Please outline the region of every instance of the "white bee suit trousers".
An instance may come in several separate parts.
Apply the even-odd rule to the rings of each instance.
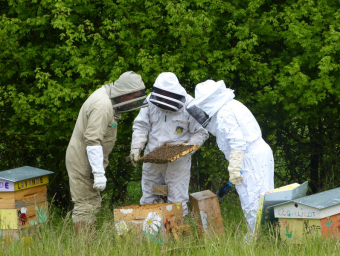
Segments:
[[[169,111],[162,109],[151,102],[148,107],[141,109],[138,115],[134,121],[131,148],[132,150],[137,149],[141,150],[145,147],[144,155],[164,145],[176,145],[184,143],[201,146],[208,137],[208,132],[185,110],[185,106],[193,99],[186,92],[174,76],[168,73],[162,73],[159,77],[163,79],[157,79],[154,86],[160,89],[180,95],[184,95],[185,99],[183,102],[184,106],[177,111]],[[183,214],[186,215],[188,211],[186,204],[189,198],[188,193],[190,177],[191,159],[191,154],[168,164],[159,164],[143,163],[142,185],[143,195],[140,201],[141,204],[150,204],[159,196],[152,194],[154,184],[160,185],[164,184],[168,186],[168,201],[174,203],[182,203],[183,207]],[[167,80],[162,77],[170,77],[173,79]]]
[[[141,204],[151,204],[158,196],[151,193],[154,185],[167,184],[168,188],[168,197],[167,195],[168,202],[182,202],[183,214],[186,215],[188,211],[187,203],[189,199],[189,185],[190,177],[191,159],[191,155],[182,157],[171,163],[163,164],[144,163],[143,166],[142,185],[143,195],[140,201]]]
[[[219,148],[224,154],[230,165],[237,168],[241,165],[242,176],[241,185],[236,185],[236,189],[239,195],[242,209],[247,220],[250,235],[254,232],[260,194],[265,191],[270,190],[274,188],[274,163],[272,151],[267,143],[262,139],[262,135],[260,127],[257,121],[249,109],[239,101],[235,100],[233,90],[226,88],[224,81],[218,81],[208,80],[197,85],[195,89],[195,98],[189,105],[192,109],[194,106],[205,112],[209,116],[210,121],[206,128],[211,133],[216,136],[216,140]],[[236,162],[237,158],[229,156],[232,151],[243,153],[242,163]]]
[[[255,232],[256,220],[259,203],[260,193],[274,189],[274,161],[272,151],[268,144],[260,137],[258,140],[249,145],[245,152],[243,160],[242,173],[243,178],[241,181],[241,185],[235,187],[239,195],[241,206],[251,232]]]
[[[252,113],[243,104],[236,100],[231,100],[222,107],[216,114],[216,137],[219,148],[224,153],[227,160],[229,161],[229,157],[231,150],[244,151],[242,167],[242,176],[241,185],[235,187],[239,195],[242,209],[251,233],[255,231],[256,220],[259,202],[260,194],[274,188],[274,161],[272,151],[268,144],[263,140],[260,128]]]

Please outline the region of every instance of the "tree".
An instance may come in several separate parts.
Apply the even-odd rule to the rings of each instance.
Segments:
[[[28,164],[56,172],[50,184],[50,192],[62,206],[68,206],[69,202],[67,177],[64,161],[65,152],[79,109],[89,94],[106,82],[113,81],[124,71],[131,70],[141,74],[149,92],[155,79],[161,71],[173,71],[191,95],[196,84],[210,78],[216,80],[222,79],[236,92],[236,98],[247,105],[260,123],[264,137],[275,151],[276,171],[276,186],[308,179],[314,192],[339,185],[339,94],[339,3],[335,1],[290,1],[282,3],[268,0],[226,1],[190,0],[173,2],[168,0],[145,1],[75,0],[6,1],[0,0],[0,89],[1,123],[0,134],[3,139],[0,145],[0,168],[4,170]],[[125,114],[118,128],[118,139],[110,160],[108,171],[109,182],[107,191],[113,191],[112,200],[123,199],[127,183],[132,180],[140,180],[140,168],[133,168],[125,163],[125,157],[129,152],[132,121],[137,113]],[[212,137],[200,152],[196,153],[193,162],[192,189],[215,188],[227,179],[226,164]]]

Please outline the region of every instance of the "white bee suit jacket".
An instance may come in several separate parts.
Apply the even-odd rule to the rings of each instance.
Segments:
[[[234,99],[234,94],[232,90],[225,88],[223,81],[215,82],[210,80],[206,85],[201,85],[201,89],[209,87],[209,91],[217,91],[204,99],[202,96],[197,98],[198,102],[197,106],[207,113],[211,118],[210,122],[207,127],[208,131],[215,135],[219,149],[223,152],[228,162],[231,150],[244,152],[242,167],[243,178],[240,186],[235,186],[240,198],[242,208],[250,229],[250,233],[254,231],[255,227],[260,194],[274,188],[274,161],[272,151],[268,144],[262,138],[261,130],[258,123],[253,115],[247,107],[240,102]],[[212,109],[213,106],[219,106],[216,113],[216,108]],[[198,84],[196,90],[200,88]],[[209,97],[213,99],[213,104]]]
[[[164,110],[158,107],[151,102],[148,107],[141,109],[138,115],[134,121],[131,149],[143,149],[147,141],[148,142],[145,149],[144,154],[147,154],[157,148],[165,144],[174,145],[183,143],[194,144],[201,146],[208,137],[208,132],[190,116],[185,107],[192,98],[179,83],[176,76],[171,73],[162,73],[157,79],[154,86],[161,89],[185,96],[184,106],[180,110],[175,112]],[[159,196],[152,194],[153,185],[165,184],[168,186],[168,202],[182,202],[184,214],[188,212],[186,203],[189,199],[188,191],[189,187],[191,162],[191,155],[187,155],[173,162],[164,164],[143,163],[142,185],[143,195],[140,201],[141,204],[151,204]],[[151,95],[147,97],[150,99]]]

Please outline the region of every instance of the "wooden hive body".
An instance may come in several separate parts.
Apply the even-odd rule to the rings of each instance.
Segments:
[[[300,244],[304,242],[308,237],[313,236],[321,236],[325,237],[336,238],[334,237],[340,238],[340,213],[338,214],[319,219],[303,218],[297,219],[299,218],[281,218],[279,219],[281,239],[289,243],[296,244]]]
[[[49,181],[48,176],[54,172],[52,172],[32,167],[27,166],[0,172],[0,237],[9,237],[18,238],[21,232],[21,231],[31,229],[36,225],[47,221],[48,215],[47,189],[46,185]],[[22,233],[30,233],[26,231]]]
[[[274,209],[272,206],[292,200],[306,196],[306,194],[308,187],[308,182],[304,182],[303,184],[294,183],[261,193],[259,201],[259,205],[257,215],[256,226],[256,230],[260,230],[259,229],[260,224],[264,224],[265,222],[269,222],[273,223],[277,221],[274,215]]]
[[[198,226],[200,234],[201,235],[205,233],[213,233],[217,232],[218,234],[223,235],[224,233],[224,228],[218,198],[216,195],[209,190],[198,192],[190,194],[190,201]]]
[[[148,235],[159,238],[160,240],[164,240],[166,236],[170,234],[174,226],[182,225],[183,221],[183,214],[182,207],[181,203],[166,203],[162,204],[133,205],[114,209],[114,214],[115,228],[118,235],[122,235],[133,234],[142,235],[140,234]]]
[[[31,205],[47,201],[47,189],[46,185],[42,185],[40,186],[34,187],[22,190],[9,192],[0,192],[0,209],[13,209]]]
[[[20,229],[36,225],[40,222],[47,222],[48,206],[47,200],[43,202],[13,209],[0,209],[0,230],[15,229]]]
[[[340,188],[330,190],[301,198],[285,203],[274,206],[275,217],[279,218],[280,230],[281,238],[289,243],[298,244],[303,243],[306,238],[311,236],[336,237],[340,238]]]

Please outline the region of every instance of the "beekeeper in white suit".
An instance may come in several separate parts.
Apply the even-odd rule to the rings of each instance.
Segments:
[[[130,71],[122,74],[115,82],[104,85],[91,94],[81,107],[66,153],[66,167],[68,172],[71,195],[74,206],[72,213],[75,234],[87,227],[95,230],[96,217],[95,215],[99,210],[101,206],[101,199],[100,192],[105,189],[107,180],[105,176],[105,169],[108,164],[108,157],[113,148],[115,142],[117,131],[117,124],[121,113],[147,106],[145,91],[145,86],[140,75]]]
[[[185,143],[185,144],[201,146],[208,137],[208,133],[185,109],[186,105],[192,100],[192,97],[186,93],[185,89],[181,86],[175,74],[168,72],[164,72],[158,76],[153,86],[153,91],[147,98],[149,103],[148,107],[141,109],[138,115],[134,121],[130,158],[136,162],[140,157],[141,152],[148,140],[144,155],[166,144],[173,145]],[[143,193],[140,204],[152,204],[159,196],[152,194],[153,185],[160,185],[164,184],[168,186],[168,202],[181,202],[183,207],[183,213],[185,216],[188,212],[187,204],[189,197],[188,193],[190,177],[191,161],[191,155],[189,154],[172,162],[164,164],[144,163],[142,175],[142,189]]]
[[[234,98],[233,90],[226,88],[225,83],[221,81],[216,82],[211,79],[197,85],[195,89],[195,99],[188,104],[187,108],[188,112],[212,134],[216,136],[217,143],[219,148],[224,154],[229,163],[228,169],[230,182],[236,185],[236,189],[239,195],[244,215],[247,220],[249,230],[248,234],[252,235],[255,229],[260,193],[270,190],[274,188],[274,163],[272,151],[268,144],[263,140],[259,125],[255,118],[248,108]]]

